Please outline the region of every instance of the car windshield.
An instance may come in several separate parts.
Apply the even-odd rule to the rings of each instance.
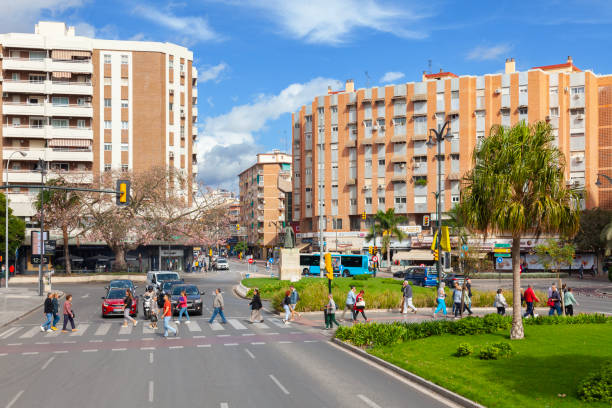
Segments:
[[[164,282],[164,284],[162,285],[162,289],[165,293],[166,292],[174,285],[182,283],[183,282],[177,281],[166,281],[168,282]]]
[[[186,294],[189,296],[194,295],[198,295],[199,293],[198,288],[195,286],[176,286],[178,287],[174,287],[172,291],[172,295],[180,295],[183,290],[185,290]]]
[[[109,287],[110,288],[131,288],[133,285],[131,281],[127,280],[114,280],[110,282]]]
[[[159,281],[163,281],[174,280],[179,279],[179,278],[178,274],[174,273],[163,273],[157,275],[157,280]]]
[[[217,263],[226,263],[227,261],[226,259],[222,258],[218,258],[217,261]]]
[[[124,299],[126,296],[126,291],[123,289],[111,289],[108,294],[107,297],[107,299]]]

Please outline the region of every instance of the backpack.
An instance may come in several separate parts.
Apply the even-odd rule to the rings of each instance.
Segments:
[[[164,305],[164,298],[162,296],[158,296],[157,299],[157,304],[158,308],[163,309]]]

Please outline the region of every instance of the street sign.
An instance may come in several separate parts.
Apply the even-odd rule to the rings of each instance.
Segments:
[[[253,258],[249,258],[248,261],[249,264],[253,264],[254,262]]]
[[[464,251],[468,251],[468,246],[467,244],[463,244],[461,248],[463,252]]]
[[[494,252],[497,253],[511,253],[511,248],[494,248]]]
[[[56,250],[56,240],[46,240],[44,243],[44,249],[45,255],[54,255],[54,254]]]
[[[511,248],[511,244],[507,243],[496,243],[495,246],[495,248]]]
[[[496,253],[495,256],[500,257],[511,257],[511,254],[509,253]]]
[[[378,261],[378,257],[376,255],[372,257],[372,260],[373,262],[377,262]]]
[[[501,263],[503,262],[503,258],[501,257],[497,257],[497,263]]]
[[[34,265],[40,265],[41,263],[41,255],[39,255],[33,254],[31,257],[31,263]],[[48,264],[49,262],[49,257],[47,256],[42,256],[42,264]]]

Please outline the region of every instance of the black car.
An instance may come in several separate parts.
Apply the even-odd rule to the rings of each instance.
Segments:
[[[178,305],[178,301],[182,291],[186,291],[187,301],[187,308],[188,312],[191,312],[202,316],[203,308],[202,303],[202,299],[201,295],[204,295],[204,292],[200,292],[198,288],[194,285],[186,284],[180,284],[178,285],[173,285],[171,289],[171,301],[173,312],[174,314],[178,314],[180,310],[177,306]]]
[[[443,281],[447,287],[452,288],[454,287],[455,283],[455,282],[459,284],[460,288],[464,283],[465,277],[463,274],[449,273],[444,276]]]
[[[394,277],[399,278],[403,280],[407,280],[413,284],[420,285],[424,282],[426,273],[426,267],[409,267],[403,271],[397,272],[393,274]]]
[[[162,295],[165,294],[171,294],[172,292],[172,287],[176,285],[180,285],[184,284],[184,280],[171,280],[169,281],[165,281],[161,284],[160,291]]]

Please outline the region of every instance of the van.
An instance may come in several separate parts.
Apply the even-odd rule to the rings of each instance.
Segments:
[[[157,289],[161,289],[161,285],[162,285],[164,281],[175,280],[182,280],[178,272],[168,271],[151,271],[147,273],[147,286],[151,285]]]

